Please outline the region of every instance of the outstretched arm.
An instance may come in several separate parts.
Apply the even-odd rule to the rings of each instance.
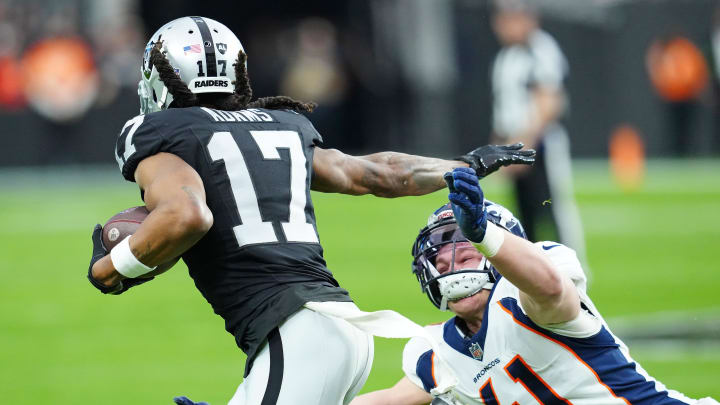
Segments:
[[[569,277],[560,273],[549,259],[541,252],[539,248],[528,241],[503,230],[504,234],[504,241],[496,255],[489,259],[493,266],[514,285],[520,290],[520,301],[524,310],[533,321],[540,325],[546,325],[565,322],[575,319],[580,311],[580,300],[575,286]]]
[[[503,146],[488,145],[474,150],[456,160],[446,160],[392,152],[384,152],[363,156],[351,156],[334,149],[316,148],[313,160],[313,170],[312,189],[317,191],[341,193],[354,195],[371,194],[382,197],[395,197],[427,194],[446,187],[441,175],[457,167],[471,167],[483,177],[492,173],[502,166],[513,164],[533,164],[535,151],[529,150],[521,150],[521,144]]]
[[[420,405],[429,404],[432,400],[431,395],[411,382],[407,377],[403,377],[396,385],[391,388],[372,392],[361,395],[352,400],[351,405]]]
[[[206,204],[204,186],[200,177],[194,169],[177,156],[167,153],[160,153],[142,160],[135,171],[136,182],[144,192],[145,203],[150,213],[137,230],[129,239],[130,251],[138,261],[148,267],[153,267],[175,259],[196,243],[209,230],[213,222],[212,214]],[[117,271],[109,254],[92,265],[91,276],[97,282],[107,287],[119,284],[125,277]]]
[[[456,220],[464,234],[488,259],[499,272],[520,290],[520,300],[526,313],[534,322],[543,325],[566,322],[576,318],[580,309],[579,295],[570,278],[560,273],[539,248],[528,241],[512,234],[487,220],[487,213],[484,204],[484,196],[474,172],[469,169],[455,169],[447,178],[450,193],[449,197]]]
[[[371,194],[382,197],[394,197],[429,194],[446,186],[441,175],[455,167],[467,166],[464,162],[422,157],[394,152],[384,152],[363,156],[351,156],[334,149],[326,149],[316,148],[313,160],[313,169],[312,190],[356,195]]]

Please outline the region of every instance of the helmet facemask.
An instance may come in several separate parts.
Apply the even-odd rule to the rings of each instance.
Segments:
[[[447,310],[447,301],[455,301],[473,295],[484,289],[492,289],[495,283],[500,277],[496,270],[484,256],[477,265],[469,266],[475,268],[455,268],[455,254],[465,246],[480,255],[468,240],[464,237],[455,220],[450,204],[445,204],[430,215],[426,226],[420,232],[414,243],[412,251],[413,258],[412,269],[421,285],[422,291],[426,293],[433,305],[442,310]],[[522,226],[509,210],[504,207],[486,199],[484,203],[488,220],[517,236],[526,239],[527,237]],[[449,270],[441,274],[437,268],[436,259],[442,249],[452,249],[452,256]]]
[[[143,58],[143,66],[141,71],[142,77],[138,84],[138,94],[140,101],[140,112],[145,114],[162,110],[167,109],[173,99],[172,95],[161,80],[158,70],[152,64],[150,60],[151,51],[155,46],[155,41],[151,40],[146,47]],[[167,57],[166,47],[163,45],[161,52]]]
[[[481,257],[479,263],[467,268],[459,268],[455,265],[457,253],[464,249],[472,249],[474,255],[480,255],[464,236],[453,218],[447,218],[423,228],[413,247],[413,270],[423,290],[434,305],[443,311],[447,310],[447,303],[465,298],[473,295],[484,289],[491,289],[495,280],[490,263],[485,257]],[[440,255],[450,254],[449,268],[442,273],[438,270],[436,259]]]

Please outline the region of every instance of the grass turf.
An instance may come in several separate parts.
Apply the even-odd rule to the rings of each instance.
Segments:
[[[134,186],[122,182],[118,174],[94,168],[90,170],[4,171],[0,173],[0,323],[0,396],[4,402],[17,404],[54,403],[171,403],[171,396],[181,394],[216,404],[227,403],[242,377],[244,358],[222,323],[195,289],[182,263],[164,276],[121,297],[100,296],[84,279],[90,251],[89,236],[92,226],[124,208],[142,203]],[[688,311],[687,322],[692,323],[694,311],[720,313],[717,289],[720,285],[717,251],[720,244],[720,164],[709,161],[650,162],[644,187],[632,193],[622,192],[611,180],[605,165],[598,162],[576,164],[575,178],[577,198],[584,224],[593,279],[589,293],[606,318],[636,316],[673,311]],[[440,322],[449,316],[436,310],[425,298],[410,271],[410,246],[430,211],[445,201],[444,191],[423,197],[386,200],[368,196],[360,197],[314,194],[319,229],[329,267],[363,310],[395,309],[420,323]],[[631,346],[631,354],[654,376],[670,387],[694,397],[720,396],[720,353],[717,345],[709,348],[672,346],[664,350]],[[364,391],[392,386],[401,376],[400,363],[403,341],[376,339],[375,364]],[[507,185],[495,178],[485,182],[488,198],[510,204]]]

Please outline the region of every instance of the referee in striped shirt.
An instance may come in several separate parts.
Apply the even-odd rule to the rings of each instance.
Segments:
[[[493,112],[493,128],[492,143],[502,144],[522,142],[528,147],[538,150],[534,166],[515,165],[503,169],[513,179],[517,201],[517,210],[530,240],[558,240],[576,250],[581,261],[585,261],[584,237],[577,208],[573,197],[568,135],[559,121],[566,110],[567,102],[563,81],[568,72],[568,64],[556,41],[547,33],[539,28],[536,10],[527,2],[520,0],[496,0],[493,28],[502,46],[494,61],[492,68]]]

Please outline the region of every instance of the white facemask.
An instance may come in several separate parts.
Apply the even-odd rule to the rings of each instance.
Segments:
[[[483,258],[476,269],[471,271],[463,272],[463,270],[458,270],[437,279],[439,290],[442,296],[440,308],[443,311],[447,310],[447,302],[457,300],[471,296],[477,293],[483,289],[491,289],[493,284],[490,280],[490,274],[485,272],[477,272],[476,270],[485,269],[487,259]]]

